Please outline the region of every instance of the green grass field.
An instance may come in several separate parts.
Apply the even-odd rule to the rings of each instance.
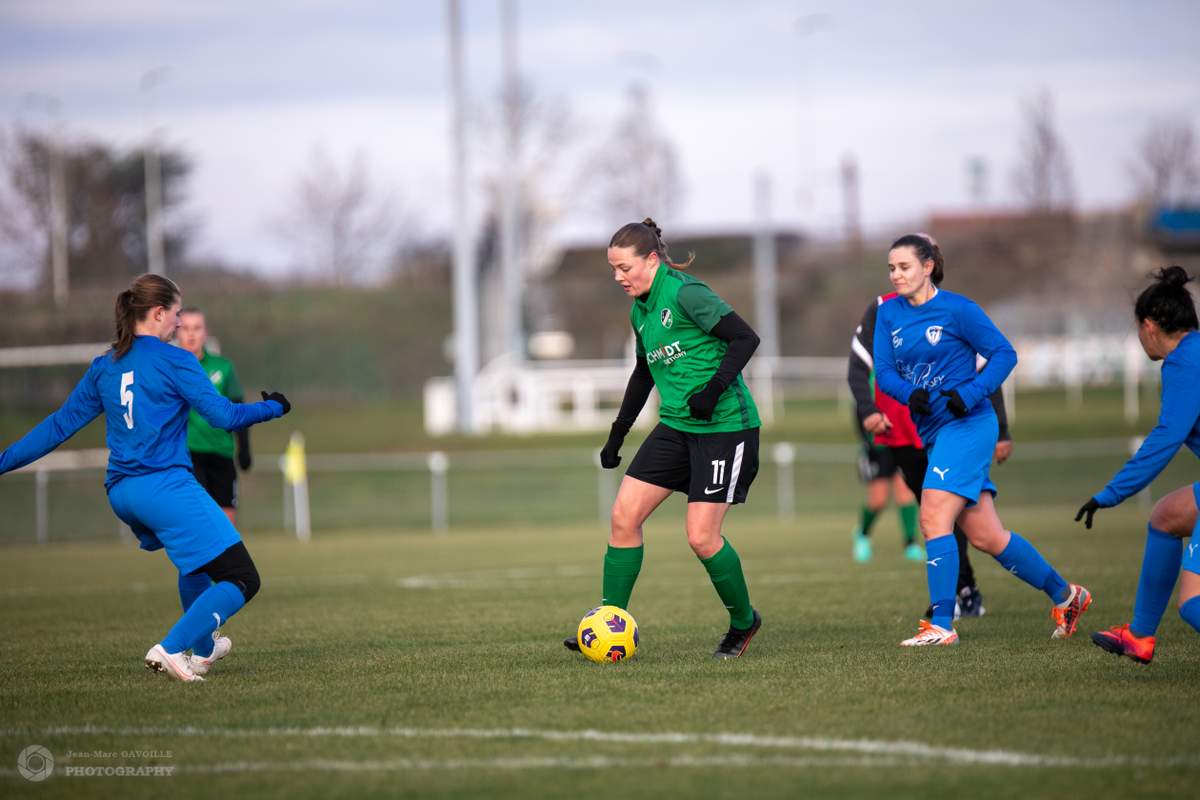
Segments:
[[[678,509],[666,509],[647,526],[647,560],[630,608],[641,623],[642,646],[631,662],[597,666],[565,651],[559,642],[598,595],[604,532],[600,524],[458,531],[445,535],[365,531],[318,537],[306,546],[278,534],[248,540],[265,579],[261,595],[225,628],[236,648],[203,685],[180,685],[144,671],[140,658],[177,615],[173,574],[165,558],[110,541],[5,547],[0,565],[0,620],[5,635],[0,654],[0,785],[5,796],[108,797],[128,795],[295,797],[496,797],[631,796],[794,797],[806,795],[927,797],[1182,796],[1200,775],[1194,745],[1200,640],[1170,611],[1163,625],[1156,662],[1146,668],[1106,655],[1090,644],[1085,632],[1127,620],[1138,570],[1144,518],[1135,506],[1103,512],[1091,534],[1070,523],[1073,507],[1056,505],[1013,510],[1007,524],[1026,532],[1068,577],[1086,583],[1097,597],[1078,637],[1052,642],[1047,600],[981,556],[976,562],[989,614],[959,624],[963,643],[956,649],[905,651],[897,647],[926,604],[922,568],[902,560],[894,520],[879,524],[876,561],[862,567],[849,562],[845,514],[806,514],[792,526],[733,511],[727,531],[740,549],[765,626],[743,660],[716,664],[708,658],[727,621],[711,586],[682,539]],[[27,783],[14,768],[18,752],[35,743],[51,750],[58,772],[43,784]],[[84,777],[63,775],[64,767],[174,766],[173,777]]]

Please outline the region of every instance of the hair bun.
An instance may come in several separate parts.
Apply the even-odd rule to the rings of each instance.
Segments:
[[[654,230],[656,236],[661,238],[662,231],[652,218],[647,217],[643,220],[642,224]]]
[[[1158,270],[1154,277],[1159,283],[1172,288],[1182,288],[1193,279],[1182,266],[1173,265]]]

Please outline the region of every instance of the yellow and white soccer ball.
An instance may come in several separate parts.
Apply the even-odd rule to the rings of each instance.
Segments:
[[[583,618],[578,626],[577,637],[581,652],[588,658],[596,662],[619,661],[632,658],[638,646],[639,638],[637,623],[629,612],[618,607],[606,605],[592,609]]]

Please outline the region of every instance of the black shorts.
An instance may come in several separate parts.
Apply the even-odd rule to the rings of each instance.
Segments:
[[[233,459],[215,454],[190,451],[193,464],[193,473],[197,481],[209,494],[217,504],[223,508],[237,508],[237,473]]]
[[[757,428],[732,432],[696,433],[682,432],[660,423],[647,437],[632,460],[626,474],[651,484],[687,494],[689,502],[744,503],[758,469],[759,432]]]
[[[859,461],[860,476],[864,482],[882,478],[889,479],[899,472],[911,490],[919,496],[927,464],[925,449],[909,446],[894,447],[888,446],[864,446],[864,452]]]

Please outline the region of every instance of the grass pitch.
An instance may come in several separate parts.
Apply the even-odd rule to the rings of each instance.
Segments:
[[[665,506],[648,526],[646,562],[630,608],[641,626],[642,647],[629,663],[597,666],[565,651],[559,643],[598,596],[605,531],[597,524],[561,528],[464,530],[440,536],[376,531],[320,536],[307,546],[278,535],[247,539],[265,580],[262,594],[225,628],[236,647],[203,684],[184,686],[144,671],[140,659],[178,615],[175,579],[166,558],[114,542],[5,547],[0,565],[0,790],[5,796],[344,797],[805,796],[1033,797],[1054,795],[1184,795],[1200,776],[1194,746],[1200,678],[1200,639],[1169,609],[1154,664],[1145,667],[1104,654],[1088,642],[1087,632],[1128,620],[1140,561],[1145,516],[1135,507],[1101,512],[1091,534],[1071,522],[1073,506],[1026,507],[1005,513],[1006,524],[1024,532],[1069,578],[1089,585],[1097,598],[1074,640],[1050,641],[1049,601],[981,555],[975,561],[989,614],[961,622],[959,648],[900,650],[926,603],[923,566],[903,561],[892,515],[877,527],[875,561],[863,567],[850,563],[846,515],[806,514],[793,526],[732,512],[726,531],[741,553],[764,628],[741,661],[718,663],[708,657],[728,622],[713,589],[683,540],[680,509]],[[36,743],[54,754],[56,773],[43,783],[29,783],[15,769],[18,752]],[[172,777],[85,777],[66,775],[66,767],[173,766]]]

